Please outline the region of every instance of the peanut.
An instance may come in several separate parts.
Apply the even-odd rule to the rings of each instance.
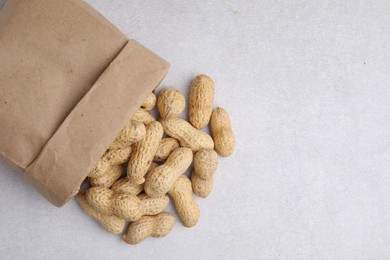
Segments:
[[[155,170],[153,169],[157,167],[160,165],[156,162],[152,162],[152,163],[149,168],[145,176],[146,176],[153,170]]]
[[[205,75],[199,75],[192,82],[190,91],[189,96],[189,109],[188,113],[190,122],[195,128],[199,129],[203,128],[208,125],[210,120],[214,98],[214,82],[209,76]]]
[[[164,128],[166,134],[178,140],[181,146],[191,148],[195,152],[201,149],[214,149],[214,143],[212,138],[207,134],[195,128],[189,123],[185,120],[174,117],[168,117],[170,118],[161,119],[160,121]]]
[[[157,107],[161,117],[164,118],[171,116],[177,116],[183,112],[185,108],[185,104],[186,104],[184,95],[180,92],[172,88],[166,88],[161,91],[158,97],[157,103]]]
[[[136,184],[136,183],[132,181],[131,181],[127,176],[115,182],[115,184],[110,188],[114,191],[118,193],[118,192],[127,193],[135,195],[137,195],[142,192],[143,188],[143,184]],[[153,162],[149,168],[147,172],[147,174],[159,165],[157,163]]]
[[[132,150],[130,146],[129,147],[113,149],[112,150],[108,150],[98,162],[91,172],[89,173],[88,177],[92,178],[96,178],[101,177],[107,175],[109,170],[111,169],[113,165],[120,164],[127,162],[130,156]]]
[[[114,149],[108,150],[103,157],[106,158],[108,163],[112,165],[117,164],[122,164],[128,162],[132,150],[131,146],[127,146],[129,147]]]
[[[108,188],[110,188],[121,176],[124,170],[124,165],[118,164],[116,165],[110,165],[106,173],[103,175],[96,177],[90,177],[90,182],[92,186],[102,186]]]
[[[81,192],[76,195],[76,198],[78,202],[82,208],[87,214],[93,218],[107,231],[111,233],[118,234],[122,233],[124,229],[126,224],[125,220],[118,217],[114,215],[107,215],[103,214],[91,207],[86,199],[86,196],[84,192]]]
[[[111,215],[115,215],[128,221],[134,221],[140,218],[146,214],[150,215],[154,215],[162,212],[169,202],[169,198],[167,196],[145,197],[140,200],[137,196],[130,194],[118,192],[118,193],[106,188],[98,186],[90,188],[86,192],[86,198],[90,205],[95,209],[100,212],[104,214]]]
[[[86,190],[86,198],[90,206],[91,206],[96,210],[103,214],[109,215],[113,215],[112,202],[115,192],[108,188],[103,187],[99,186],[95,186],[90,188]]]
[[[221,156],[226,157],[230,156],[233,152],[235,148],[236,140],[234,134],[232,130],[230,118],[228,112],[222,108],[216,108],[213,112],[211,117],[210,124],[211,134],[215,143],[215,149],[217,153]]]
[[[133,120],[130,120],[129,125],[128,123],[124,129],[123,129],[110,146],[109,149],[124,148],[129,146],[134,143],[138,142],[144,138],[146,132],[144,124],[142,122],[138,122]]]
[[[165,161],[174,150],[180,147],[180,146],[177,140],[173,138],[163,138],[160,143],[156,153],[153,160],[157,162]]]
[[[161,125],[157,120],[146,125],[146,134],[144,139],[133,146],[133,151],[130,156],[127,172],[129,179],[138,184],[142,184],[145,180],[144,176],[145,176],[153,160],[155,154],[158,148],[160,142],[163,135],[163,129]]]
[[[155,107],[156,103],[156,97],[154,93],[151,93],[147,98],[144,103],[143,103],[141,107],[145,109],[146,111],[150,111],[151,110]]]
[[[134,195],[137,195],[142,192],[143,188],[143,185],[141,184],[137,184],[129,179],[128,177],[123,177],[125,178],[120,179],[117,181],[115,183],[111,188],[114,192],[119,193],[126,193]]]
[[[148,174],[146,180],[144,184],[144,189],[147,194],[151,196],[158,196],[166,194],[172,187],[175,182],[188,168],[192,164],[193,155],[191,149],[187,148],[179,148],[172,152],[166,161],[163,165],[157,167]]]
[[[109,168],[112,164],[103,156],[96,164],[96,166],[89,172],[88,177],[93,178],[99,177],[105,175],[109,169]]]
[[[156,120],[154,118],[148,111],[144,110],[146,109],[141,108],[136,111],[137,112],[133,115],[132,120],[134,121],[141,122],[145,124],[148,124]]]
[[[168,205],[169,201],[169,197],[165,195],[161,196],[155,196],[153,197],[148,195],[144,193],[142,193],[137,196],[141,201],[143,210],[142,214],[145,215],[155,215],[159,213]]]
[[[205,198],[210,194],[213,184],[214,173],[218,166],[218,157],[217,153],[213,150],[199,150],[194,157],[194,169],[192,173],[191,178],[192,186],[194,193],[203,198]]]
[[[174,203],[177,212],[182,222],[185,227],[192,227],[196,225],[200,217],[200,210],[198,205],[192,195],[192,191],[191,182],[185,175],[182,175],[175,183],[172,188],[168,193],[172,199]]]
[[[134,245],[140,243],[148,237],[160,238],[165,236],[170,233],[174,226],[176,221],[174,217],[171,214],[163,212],[155,216],[143,216],[138,220],[130,224],[127,231],[123,235],[123,239],[126,243]]]

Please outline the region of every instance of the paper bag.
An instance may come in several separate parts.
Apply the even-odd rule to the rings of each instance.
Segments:
[[[0,154],[2,158],[25,172],[25,178],[54,205],[61,206],[78,191],[80,185],[110,144],[150,93],[164,79],[169,67],[168,63],[135,41],[130,40],[86,3],[79,0],[9,0],[0,12]]]

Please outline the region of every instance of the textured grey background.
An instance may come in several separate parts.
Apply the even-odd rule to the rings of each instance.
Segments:
[[[162,86],[171,85],[186,92],[193,76],[199,73],[209,73],[216,81],[216,105],[225,107],[230,111],[238,143],[234,157],[221,159],[212,196],[205,200],[198,199],[202,212],[201,220],[196,227],[187,230],[179,223],[170,235],[163,239],[150,239],[138,246],[130,246],[121,242],[119,237],[106,233],[92,220],[85,215],[73,200],[60,210],[52,206],[22,180],[20,175],[0,164],[0,258],[13,259],[276,259],[390,259],[390,1],[326,1],[255,0],[237,1],[164,1],[88,0],[91,4],[130,37],[138,40],[168,60],[173,65]]]

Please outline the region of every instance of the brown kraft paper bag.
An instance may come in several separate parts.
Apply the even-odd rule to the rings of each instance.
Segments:
[[[80,0],[9,0],[0,12],[0,157],[2,161],[23,171],[26,180],[30,183],[52,203],[57,206],[63,205],[78,192],[80,185],[110,144],[154,88],[156,88],[165,76],[169,68],[169,64],[134,40],[130,40],[86,3]]]

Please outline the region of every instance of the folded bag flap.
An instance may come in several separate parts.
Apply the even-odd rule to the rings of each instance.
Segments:
[[[52,203],[57,206],[61,206],[77,193],[83,181],[94,166],[121,130],[128,122],[147,97],[159,84],[165,76],[169,68],[169,64],[134,40],[130,40],[119,54],[101,75],[90,90],[75,107],[42,150],[37,158],[25,171],[25,179],[29,182]]]
[[[88,92],[98,78],[128,42],[128,38],[84,1],[80,0],[8,0],[0,13],[0,156],[12,164],[24,170],[36,159],[40,152],[75,106]]]

